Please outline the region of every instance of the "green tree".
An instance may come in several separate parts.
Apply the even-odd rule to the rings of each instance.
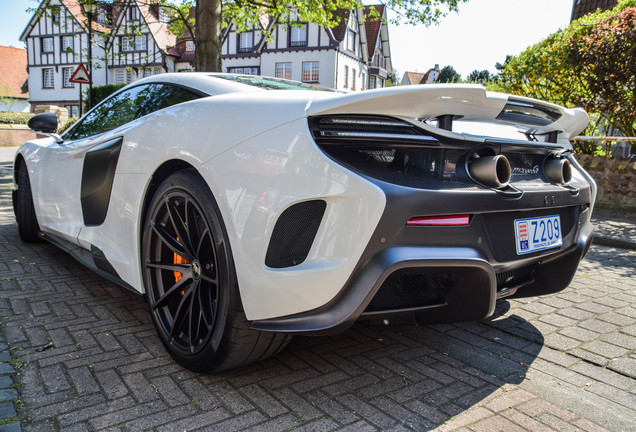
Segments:
[[[231,21],[239,31],[246,30],[252,25],[258,24],[259,18],[265,14],[271,16],[277,23],[289,23],[294,13],[300,22],[312,22],[324,27],[334,27],[343,19],[342,10],[352,11],[362,6],[361,0],[289,0],[285,1],[271,0],[226,0],[221,10],[221,0],[196,0],[197,35],[196,60],[197,71],[220,71],[221,57],[221,28]],[[429,25],[437,23],[450,11],[457,11],[460,4],[468,0],[385,0],[384,4],[395,13],[396,18],[391,21],[395,23],[420,24]],[[377,13],[372,9],[373,15],[365,19],[378,19]]]
[[[435,81],[435,83],[456,83],[461,82],[461,76],[452,66],[448,65],[442,68],[438,76]]]
[[[293,17],[297,17],[298,21],[314,23],[324,27],[335,27],[344,17],[342,11],[352,11],[362,7],[361,0],[231,0],[222,1],[218,0],[142,0],[147,4],[161,5],[169,9],[171,31],[178,36],[190,35],[196,47],[195,54],[195,69],[199,71],[221,71],[221,43],[222,29],[230,23],[240,31],[244,31],[255,25],[260,25],[260,18],[266,15],[272,17],[270,29],[277,23],[290,23]],[[458,11],[460,5],[469,0],[387,0],[382,2],[388,8],[395,12],[395,18],[391,19],[392,23],[420,24],[429,25],[436,24],[450,12]],[[113,3],[113,0],[77,0],[81,5],[100,3]],[[376,10],[371,8],[370,15],[364,18],[370,20],[380,18]],[[56,6],[50,6],[44,10],[52,10]],[[190,12],[194,8],[194,15]]]
[[[519,55],[507,58],[501,70],[500,79],[490,82],[489,89],[537,98],[568,107],[580,106],[587,110],[595,121],[590,125],[590,132],[596,132],[601,124],[606,130],[613,128],[627,135],[636,136],[636,97],[634,93],[636,86],[636,0],[622,0],[615,9],[608,11],[598,11],[583,17],[527,49]]]
[[[489,82],[493,78],[488,70],[484,70],[480,71],[478,70],[474,70],[467,76],[466,82],[472,83],[485,84]]]

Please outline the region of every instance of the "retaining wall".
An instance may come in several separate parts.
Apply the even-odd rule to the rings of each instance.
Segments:
[[[581,154],[577,154],[577,159],[587,172],[593,177],[596,182],[598,187],[598,191],[596,203],[600,207],[613,208],[619,210],[636,211],[636,159],[630,159],[614,157],[605,158],[605,157]]]

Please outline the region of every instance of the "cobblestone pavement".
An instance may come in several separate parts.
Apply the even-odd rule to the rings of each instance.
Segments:
[[[5,350],[3,338],[13,360],[0,356],[0,384],[7,375],[13,380],[11,386],[0,387],[0,413],[9,413],[0,418],[0,430],[49,431],[165,431],[198,430],[306,431],[347,430],[358,432],[375,430],[548,431],[636,431],[636,251],[593,246],[570,287],[556,296],[499,302],[494,318],[458,325],[379,327],[357,325],[341,335],[330,337],[297,337],[279,356],[248,367],[208,376],[185,371],[171,360],[156,337],[144,301],[92,273],[49,244],[25,245],[19,241],[10,203],[10,164],[0,164],[0,352]],[[13,399],[20,425],[10,409]]]

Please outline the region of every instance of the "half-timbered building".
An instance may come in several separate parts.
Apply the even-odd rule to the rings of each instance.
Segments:
[[[32,111],[40,105],[56,105],[66,107],[71,115],[79,115],[80,85],[70,82],[71,77],[81,62],[88,66],[88,18],[83,8],[77,0],[45,0],[39,6],[21,36],[21,40],[26,43],[27,51],[28,85]],[[92,23],[92,77],[94,85],[103,85],[107,83],[107,72],[103,65],[107,56],[105,35],[109,33],[108,22],[111,8],[107,5],[102,5],[95,14]]]
[[[382,87],[391,71],[390,51],[384,6],[369,6],[349,12],[343,12],[339,26],[332,29],[321,27],[316,24],[297,21],[282,23],[268,17],[260,19],[260,26],[239,34],[231,24],[223,42],[222,50],[224,71],[234,73],[255,74],[295,80],[345,91],[360,91],[369,88]],[[379,17],[365,19],[365,14],[369,16],[371,8],[376,8]]]
[[[169,29],[169,16],[163,7],[157,4],[151,4],[146,0],[125,0],[117,5],[110,41],[108,45],[109,53],[107,67],[109,74],[109,82],[115,84],[127,84],[143,77],[159,73],[174,72],[178,54],[171,50],[176,46],[177,38]]]
[[[312,23],[301,22],[292,17],[292,22],[281,22],[275,17],[263,16],[256,27],[239,33],[231,22],[223,32],[222,56],[224,72],[263,75],[290,79],[346,91],[361,91],[369,88],[382,87],[392,70],[385,6],[365,6],[353,11],[343,11],[339,25],[331,30]],[[92,85],[127,84],[149,75],[170,72],[184,72],[194,70],[195,43],[190,33],[178,38],[170,31],[170,15],[165,7],[150,0],[115,0],[109,4],[104,4],[92,16]],[[78,0],[43,0],[20,38],[26,42],[28,54],[29,88],[33,110],[39,105],[57,105],[67,107],[71,115],[79,114],[80,86],[69,81],[80,63],[88,64],[88,15]]]

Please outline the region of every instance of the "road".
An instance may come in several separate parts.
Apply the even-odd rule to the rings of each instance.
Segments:
[[[0,375],[0,425],[19,419],[12,427],[26,431],[135,431],[218,430],[307,431],[342,430],[359,432],[377,430],[503,431],[528,430],[636,431],[636,252],[593,245],[569,289],[552,296],[498,302],[495,316],[482,321],[452,325],[379,327],[356,325],[341,335],[330,337],[298,337],[277,357],[240,369],[212,375],[193,374],[174,363],[157,339],[144,301],[87,270],[50,244],[26,245],[19,240],[10,200],[10,162],[0,162]]]

